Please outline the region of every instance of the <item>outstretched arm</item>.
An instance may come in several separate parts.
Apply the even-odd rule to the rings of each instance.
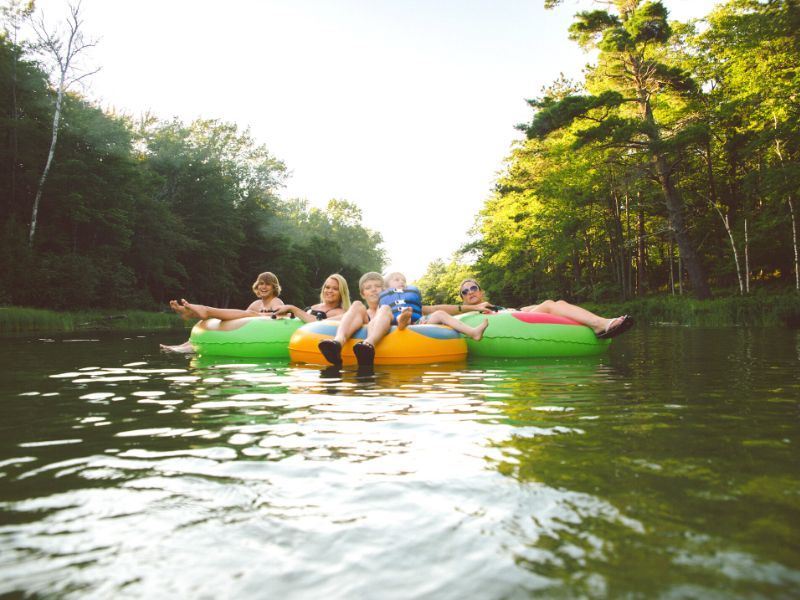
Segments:
[[[454,315],[465,312],[477,311],[483,313],[492,312],[492,305],[488,302],[483,302],[473,305],[466,304],[454,305],[428,305],[422,306],[422,312],[424,315],[428,315],[440,310],[450,315]]]
[[[301,309],[293,305],[285,304],[275,310],[274,316],[292,315],[306,323],[312,322],[317,320],[316,317]]]

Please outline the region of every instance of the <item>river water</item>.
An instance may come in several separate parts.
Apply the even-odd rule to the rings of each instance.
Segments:
[[[694,329],[678,327],[639,327],[614,342],[606,356],[590,359],[472,361],[421,367],[377,367],[373,375],[350,369],[338,374],[279,362],[209,360],[158,353],[164,332],[79,334],[2,338],[0,400],[0,594],[54,598],[412,598],[461,599],[653,597],[664,598],[797,598],[800,584],[800,332],[771,329]]]

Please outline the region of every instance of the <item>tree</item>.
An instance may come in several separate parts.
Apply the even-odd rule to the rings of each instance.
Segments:
[[[13,56],[10,75],[11,99],[11,157],[9,200],[12,205],[15,201],[16,195],[16,180],[18,164],[18,137],[17,124],[19,109],[17,84],[19,59],[21,51],[19,44],[19,32],[23,23],[31,17],[34,9],[33,0],[29,0],[23,3],[18,0],[11,0],[7,6],[3,7],[0,11],[4,18],[4,31],[6,35],[10,39]]]
[[[33,23],[42,53],[51,60],[56,71],[57,82],[55,86],[56,96],[51,129],[51,140],[45,164],[41,174],[33,204],[29,234],[29,245],[33,245],[37,225],[38,211],[44,187],[54,158],[60,123],[62,116],[62,108],[65,94],[72,85],[97,72],[98,68],[91,71],[82,71],[76,62],[83,52],[96,45],[94,41],[86,41],[81,30],[82,22],[80,18],[80,4],[69,4],[70,14],[66,21],[66,41],[57,30],[49,30],[42,16]]]
[[[718,125],[714,133],[722,152],[718,159],[726,168],[724,172],[730,192],[727,205],[732,212],[743,212],[742,198],[748,195],[761,210],[763,223],[760,230],[768,247],[791,247],[795,288],[800,290],[800,262],[797,237],[797,207],[800,184],[800,72],[800,35],[800,6],[795,0],[734,0],[716,8],[708,17],[709,28],[690,39],[696,49],[696,69],[710,91],[709,96],[708,120]],[[782,268],[788,262],[765,256],[773,268]],[[776,237],[776,228],[791,235]],[[790,237],[791,243],[780,243]]]
[[[579,13],[570,30],[570,37],[586,49],[599,49],[598,66],[592,71],[588,85],[592,95],[571,95],[557,100],[551,97],[529,101],[536,112],[530,124],[521,127],[529,138],[543,138],[578,121],[585,125],[577,132],[576,148],[593,144],[646,156],[650,174],[659,184],[673,230],[695,294],[700,298],[708,298],[710,294],[705,271],[690,237],[683,197],[678,184],[681,153],[689,144],[696,143],[703,129],[687,117],[687,108],[697,90],[696,83],[684,72],[661,61],[672,32],[667,19],[667,11],[661,2],[642,2],[638,0],[614,0],[619,15],[600,10]]]

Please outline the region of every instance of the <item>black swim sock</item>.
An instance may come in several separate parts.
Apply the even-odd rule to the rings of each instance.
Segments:
[[[328,362],[334,365],[341,365],[342,363],[341,353],[342,349],[341,345],[338,341],[330,339],[319,341],[318,348]]]
[[[353,351],[357,359],[359,366],[370,366],[374,364],[375,349],[372,345],[365,342],[360,342],[353,346]]]

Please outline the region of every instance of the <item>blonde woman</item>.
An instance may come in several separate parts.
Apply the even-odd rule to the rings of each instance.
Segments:
[[[304,309],[299,308],[293,305],[284,305],[275,310],[274,315],[278,316],[290,314],[308,323],[317,320],[323,320],[342,316],[351,306],[348,284],[342,275],[335,273],[328,277],[322,287],[320,294],[320,303]]]

